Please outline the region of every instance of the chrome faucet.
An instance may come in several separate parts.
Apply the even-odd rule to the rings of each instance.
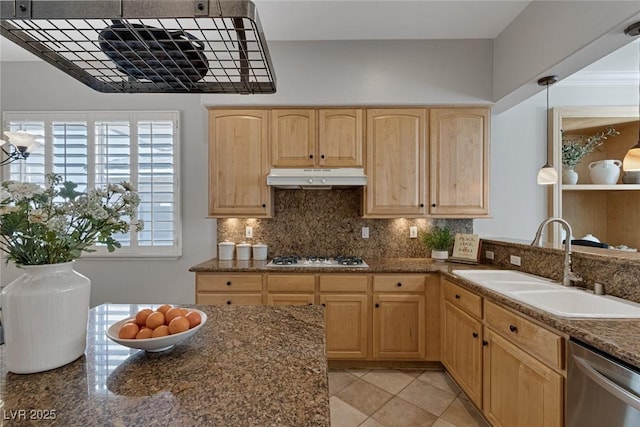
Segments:
[[[557,222],[561,224],[566,233],[565,244],[565,251],[564,266],[562,284],[564,286],[573,286],[573,282],[582,281],[581,277],[572,271],[571,252],[571,244],[572,230],[570,225],[565,219],[554,217],[550,217],[543,221],[538,228],[534,239],[531,245],[534,246],[542,246],[542,239],[544,228],[549,224],[553,222]]]

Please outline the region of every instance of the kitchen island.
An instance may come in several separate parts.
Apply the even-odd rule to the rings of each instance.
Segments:
[[[322,308],[317,306],[192,306],[207,313],[208,321],[194,336],[164,352],[150,353],[121,346],[108,339],[105,334],[108,327],[117,321],[134,315],[139,309],[157,306],[104,304],[90,310],[86,355],[67,365],[44,373],[20,375],[7,372],[4,363],[0,364],[0,414],[5,425],[31,425],[136,426],[140,425],[171,426],[237,425],[252,426],[330,426],[324,320]],[[0,346],[0,356],[4,358],[4,346]]]

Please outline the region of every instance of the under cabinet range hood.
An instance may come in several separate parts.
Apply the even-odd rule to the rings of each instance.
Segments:
[[[267,178],[267,184],[276,188],[289,189],[313,189],[324,190],[333,188],[356,187],[360,187],[367,184],[367,178],[362,168],[301,169],[293,168],[272,168]]]
[[[272,93],[276,91],[274,71],[255,5],[248,0],[0,0],[0,34],[28,51],[99,92],[110,93]]]

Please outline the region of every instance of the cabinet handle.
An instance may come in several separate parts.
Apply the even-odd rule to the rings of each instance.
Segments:
[[[418,206],[422,208],[425,206],[424,203],[422,203]]]
[[[472,334],[473,338],[477,338],[478,337],[478,333],[474,332]]]
[[[313,303],[308,303],[309,306],[313,305]]]
[[[399,281],[397,284],[397,287],[401,287],[402,285],[401,281],[400,283]]]
[[[489,343],[487,342],[489,341],[483,340],[482,343],[483,346],[488,346]]]
[[[262,206],[262,208],[266,208],[266,204],[263,203]]]
[[[321,307],[326,307],[326,304],[324,303],[320,304],[323,306]]]
[[[229,300],[225,302],[227,303],[225,304],[230,305],[231,304],[231,300]]]
[[[313,154],[310,154],[309,157],[311,159],[313,159]]]
[[[455,299],[459,299],[462,297],[458,294],[456,294],[454,295]]]
[[[514,333],[517,333],[518,329],[517,327],[513,325],[509,325],[509,330]]]
[[[325,155],[323,153],[321,156],[321,159],[325,159]]]
[[[375,305],[376,308],[379,308],[379,304],[377,302]]]
[[[434,202],[431,206],[435,208],[436,206],[436,205]]]
[[[226,284],[227,286],[231,286],[232,282],[231,284],[231,281],[227,281]]]

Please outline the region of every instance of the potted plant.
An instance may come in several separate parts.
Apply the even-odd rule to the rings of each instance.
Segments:
[[[448,252],[454,241],[454,237],[449,228],[445,226],[445,227],[434,226],[428,231],[421,233],[421,239],[425,246],[431,250],[431,257],[437,261],[443,261],[448,259]]]
[[[7,370],[16,373],[31,373],[52,369],[69,363],[82,355],[85,348],[91,281],[73,269],[73,263],[83,252],[92,251],[92,244],[101,243],[111,252],[122,245],[112,235],[127,232],[136,217],[139,196],[129,183],[111,184],[104,188],[81,193],[75,190],[77,185],[71,182],[62,182],[62,176],[48,173],[45,188],[37,184],[8,181],[0,183],[0,249],[7,254],[7,262],[12,261],[25,272],[0,292],[0,300],[6,349],[5,358]],[[142,229],[142,221],[135,223],[134,228],[137,232]]]
[[[563,184],[576,184],[578,180],[578,175],[574,169],[581,161],[583,157],[592,152],[598,147],[603,144],[608,137],[619,135],[619,132],[612,127],[608,127],[607,129],[587,137],[581,136],[565,136],[563,131],[562,138],[562,154],[563,176]]]

